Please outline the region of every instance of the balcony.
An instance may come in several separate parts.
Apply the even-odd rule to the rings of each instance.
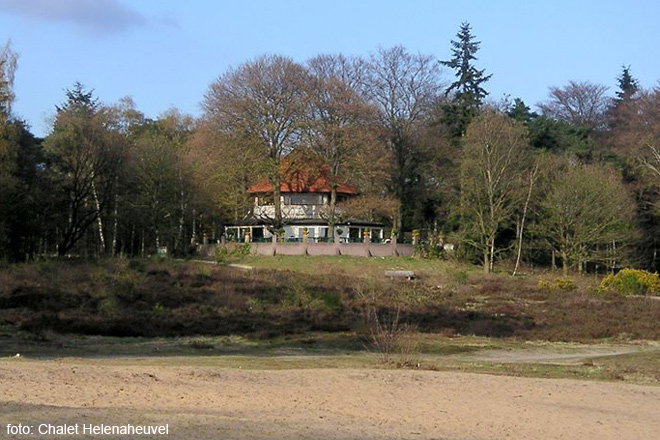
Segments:
[[[282,214],[282,218],[288,220],[311,219],[322,219],[323,213],[327,212],[328,206],[320,204],[311,204],[289,205],[281,204]],[[259,205],[254,207],[254,217],[264,219],[275,219],[275,209],[274,205]]]

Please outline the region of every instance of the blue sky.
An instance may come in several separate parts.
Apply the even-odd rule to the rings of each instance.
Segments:
[[[0,0],[0,44],[11,38],[14,50],[20,54],[16,83],[15,113],[28,121],[36,135],[46,135],[56,105],[64,101],[64,90],[78,80],[94,90],[104,103],[113,103],[125,96],[131,96],[139,109],[154,118],[172,106],[192,115],[200,114],[199,104],[209,84],[228,68],[265,53],[281,53],[301,62],[321,52],[367,55],[377,48],[403,44],[409,51],[432,55],[443,61],[450,57],[450,43],[463,21],[469,21],[481,45],[477,66],[494,75],[487,85],[491,98],[520,97],[532,106],[546,98],[549,86],[566,84],[570,80],[588,80],[615,88],[615,79],[625,63],[646,88],[655,86],[660,78],[660,59],[657,47],[660,36],[660,4],[657,0],[599,1],[530,0],[414,1],[365,0],[301,1],[123,0]],[[446,81],[451,80],[451,72],[445,72]]]

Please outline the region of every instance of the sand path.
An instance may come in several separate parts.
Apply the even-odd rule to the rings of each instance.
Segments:
[[[114,365],[108,362],[70,359],[49,361],[0,359],[0,438],[84,438],[48,436],[11,436],[6,433],[6,423],[37,425],[41,423],[169,424],[169,436],[153,436],[162,439],[398,439],[660,439],[660,387],[570,380],[518,378],[464,373],[398,370],[339,369],[279,370],[253,371],[205,367],[141,366],[139,360],[130,366]]]

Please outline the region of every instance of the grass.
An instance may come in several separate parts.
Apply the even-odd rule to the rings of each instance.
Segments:
[[[259,370],[348,368],[353,369],[373,368],[392,369],[402,367],[395,356],[389,363],[383,363],[379,354],[369,350],[357,334],[310,333],[306,335],[290,336],[265,340],[254,340],[239,336],[221,337],[147,338],[120,338],[91,336],[57,335],[54,341],[36,341],[27,335],[0,336],[0,358],[20,352],[23,359],[74,358],[76,362],[89,363],[102,362],[106,365],[179,366]],[[451,338],[441,335],[419,334],[420,350],[417,364],[405,368],[441,371],[453,371],[541,378],[568,378],[589,380],[618,381],[641,384],[660,385],[660,346],[656,343],[620,343],[574,344],[525,341],[468,336]],[[543,362],[525,361],[526,354],[542,350],[550,356]],[[504,351],[515,355],[520,361],[493,361],[491,354]],[[623,348],[637,351],[611,356],[593,356],[594,350],[615,351]],[[577,356],[568,362],[560,356],[571,352]]]

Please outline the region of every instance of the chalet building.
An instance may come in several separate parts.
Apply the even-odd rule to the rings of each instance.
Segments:
[[[328,176],[329,168],[325,166],[314,172],[305,167],[297,167],[283,176],[280,188],[280,197],[285,241],[293,242],[302,241],[306,232],[308,242],[329,242],[328,219],[331,191]],[[245,242],[247,233],[251,242],[272,241],[275,208],[273,198],[273,185],[265,179],[251,186],[248,190],[254,201],[251,214],[240,224],[226,226],[226,234],[229,239]],[[373,242],[382,242],[385,237],[384,224],[360,219],[346,219],[335,225],[335,233],[341,242],[362,242],[367,233]],[[356,197],[358,193],[356,188],[347,184],[342,184],[337,189],[337,203]],[[337,208],[337,214],[342,212]]]

